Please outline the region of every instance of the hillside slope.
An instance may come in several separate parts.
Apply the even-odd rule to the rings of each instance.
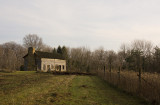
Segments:
[[[95,76],[88,76],[66,75],[54,75],[47,73],[39,73],[31,72],[24,71],[26,72],[5,73],[0,73],[0,105],[6,105],[10,104],[21,105],[47,105],[45,104],[52,105],[144,105],[148,104],[144,101],[135,97],[126,94],[112,87],[106,83],[106,82]]]

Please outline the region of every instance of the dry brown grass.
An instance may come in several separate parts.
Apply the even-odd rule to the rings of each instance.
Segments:
[[[142,75],[141,85],[138,83],[140,83],[139,81],[138,72],[130,71],[121,71],[120,74],[120,78],[118,72],[116,70],[112,70],[111,74],[109,71],[106,71],[105,73],[105,77],[103,70],[101,71],[99,71],[98,74],[100,76],[111,84],[112,84],[124,90],[125,91],[134,95],[137,95],[143,98],[144,98],[149,101],[154,105],[159,105],[160,103],[160,74],[156,73],[149,73],[143,72]]]

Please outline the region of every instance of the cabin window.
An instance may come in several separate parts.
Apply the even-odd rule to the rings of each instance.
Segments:
[[[63,71],[64,69],[64,64],[63,66]]]
[[[47,65],[43,64],[43,70],[46,70],[46,66]]]

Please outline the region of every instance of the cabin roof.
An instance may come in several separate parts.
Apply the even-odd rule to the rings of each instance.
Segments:
[[[61,55],[57,53],[57,54],[46,52],[39,51],[35,51],[34,56],[40,58],[44,58],[57,59],[64,59]],[[27,53],[23,58],[27,57],[28,55]]]

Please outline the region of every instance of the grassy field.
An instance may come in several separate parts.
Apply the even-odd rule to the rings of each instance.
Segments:
[[[55,75],[47,73],[36,73],[32,71],[24,71],[26,72],[5,73],[0,73],[0,105],[53,105],[147,105],[147,104],[144,100],[128,95],[117,89],[112,87],[106,83],[106,82],[95,76],[91,76],[63,75]]]

